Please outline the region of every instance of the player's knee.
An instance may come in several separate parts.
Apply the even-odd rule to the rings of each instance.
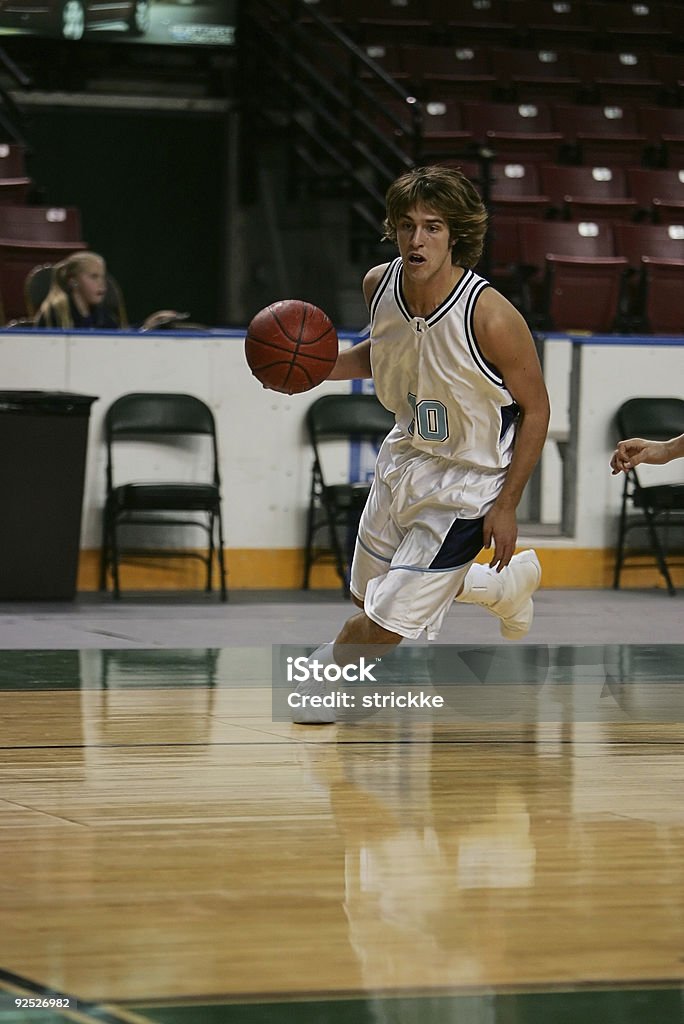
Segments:
[[[392,647],[401,642],[402,636],[387,629],[368,617],[364,611],[350,618],[342,629],[337,639],[336,643],[343,646],[368,645],[387,647]]]

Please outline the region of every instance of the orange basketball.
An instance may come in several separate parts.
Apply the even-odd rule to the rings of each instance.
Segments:
[[[287,394],[306,392],[328,378],[336,361],[338,353],[338,339],[333,323],[321,309],[306,301],[291,299],[276,302],[259,311],[250,322],[245,341],[245,355],[252,373],[265,387]]]

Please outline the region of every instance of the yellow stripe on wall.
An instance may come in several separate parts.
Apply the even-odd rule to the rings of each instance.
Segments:
[[[300,589],[303,577],[303,549],[226,549],[227,581],[229,589]],[[543,568],[542,587],[553,589],[572,588],[601,589],[612,587],[614,559],[614,549],[545,548],[534,545]],[[122,564],[120,572],[122,590],[166,590],[203,589],[205,580],[203,565],[196,559],[160,557]],[[623,570],[621,585],[624,589],[660,587],[664,589],[664,583],[651,558],[643,558],[644,568],[627,568]],[[80,559],[77,586],[78,591],[96,591],[99,585],[99,550],[83,550]],[[311,581],[311,589],[338,589],[341,582],[331,564],[314,565]],[[684,566],[670,566],[674,586],[684,588]],[[484,552],[476,560],[485,564],[492,555]],[[215,571],[213,584],[216,589],[219,574]]]

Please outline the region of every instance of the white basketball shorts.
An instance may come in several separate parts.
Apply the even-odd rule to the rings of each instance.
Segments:
[[[360,523],[351,572],[350,588],[353,595],[364,604],[364,610],[370,619],[387,629],[409,639],[418,639],[425,631],[429,640],[435,639],[473,561],[482,548],[483,516],[497,497],[506,471],[486,472],[413,450],[410,456],[384,446],[379,455],[373,483]]]

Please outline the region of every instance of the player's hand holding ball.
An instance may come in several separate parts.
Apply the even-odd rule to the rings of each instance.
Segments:
[[[289,299],[276,302],[259,311],[250,322],[245,341],[245,355],[252,373],[266,388],[286,394],[306,392],[328,378],[337,360],[339,345],[334,325],[326,314],[316,306],[301,300]]]

